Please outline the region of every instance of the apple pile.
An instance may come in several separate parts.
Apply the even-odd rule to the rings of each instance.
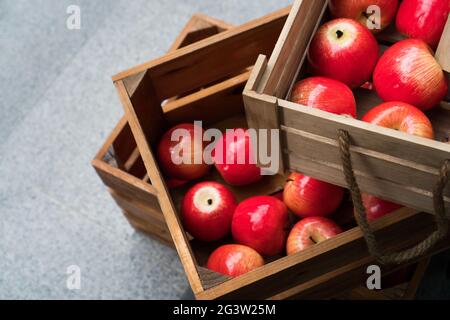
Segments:
[[[448,92],[448,80],[439,63],[435,60],[433,49],[437,48],[450,12],[450,0],[404,0],[400,2],[396,0],[331,0],[329,4],[330,13],[333,19],[322,25],[313,38],[308,51],[308,70],[310,76],[296,83],[292,90],[291,101],[306,106],[343,116],[357,118],[357,107],[352,90],[358,88],[373,88],[376,93],[384,102],[368,111],[360,120],[379,126],[430,139],[434,138],[433,127],[425,112],[437,106]],[[363,200],[370,221],[396,210],[402,206],[368,195],[363,195]],[[386,28],[394,19],[398,31],[407,38],[393,45],[380,55],[380,47],[374,35]],[[369,28],[372,22],[367,14],[375,5],[380,9],[381,19],[379,28]],[[307,208],[297,199],[285,202],[295,212],[301,208],[303,216],[308,216],[308,212],[318,207]],[[337,201],[337,197],[326,201],[331,209]],[[303,179],[292,176],[292,180]],[[285,192],[289,190],[289,184]]]
[[[265,258],[278,257],[286,254],[291,255],[343,232],[341,228],[329,218],[340,206],[344,199],[345,189],[311,178],[299,173],[292,173],[287,180],[284,190],[272,196],[262,195],[250,197],[238,203],[229,186],[242,187],[259,182],[262,178],[261,169],[254,165],[251,141],[247,130],[238,128],[231,131],[226,131],[215,144],[211,154],[215,169],[222,177],[224,182],[208,181],[196,181],[200,179],[206,179],[211,168],[204,160],[203,153],[206,147],[197,137],[202,136],[203,130],[195,125],[185,123],[173,127],[163,135],[158,145],[157,156],[160,167],[165,174],[168,187],[174,188],[193,181],[193,186],[185,193],[181,205],[181,217],[185,230],[195,239],[205,242],[229,240],[229,244],[219,246],[210,256],[206,265],[211,270],[233,277],[241,275],[264,265]],[[354,96],[349,88],[345,95],[336,96],[336,100],[342,96],[342,114],[356,117],[356,104],[354,100],[348,106],[345,98]],[[326,79],[329,89],[347,89],[341,82]],[[188,134],[173,140],[172,134],[178,129],[184,129]],[[187,161],[182,162],[174,161],[174,154]],[[315,82],[304,82],[306,88]],[[235,161],[239,156],[241,161]]]
[[[227,243],[216,248],[209,257],[205,267],[234,278],[265,265],[265,259],[295,254],[338,235],[345,230],[335,222],[347,196],[345,189],[296,172],[290,174],[284,186],[279,186],[283,191],[273,195],[258,195],[245,199],[239,203],[229,186],[242,187],[261,182],[262,176],[261,171],[252,160],[252,147],[249,134],[244,128],[226,132],[217,142],[212,153],[212,166],[202,161],[202,156],[206,147],[202,141],[194,139],[196,133],[202,135],[204,131],[192,124],[180,124],[167,132],[159,142],[157,157],[169,188],[194,182],[192,187],[185,193],[181,206],[181,218],[186,231],[198,241]],[[430,139],[434,137],[432,125],[425,112],[438,105],[447,93],[448,82],[442,69],[434,57],[433,53],[450,10],[450,0],[405,0],[401,2],[390,0],[330,0],[330,13],[334,19],[322,25],[312,40],[308,53],[308,71],[311,75],[295,84],[290,98],[293,102],[344,117],[357,118],[357,105],[353,90],[359,88],[374,90],[384,102],[368,111],[360,120],[379,126]],[[363,193],[363,201],[369,221],[373,221],[396,210],[402,206]],[[380,47],[374,35],[387,27],[396,18],[398,30],[409,38],[393,45],[380,56]],[[368,7],[374,5],[381,9],[381,20],[379,29],[369,29]],[[220,174],[224,182],[206,181],[195,181],[206,178],[212,167]],[[172,132],[181,128],[192,134],[177,141],[171,141]],[[193,161],[181,164],[173,163],[173,156],[182,150],[181,158]],[[240,162],[230,161],[245,155]]]

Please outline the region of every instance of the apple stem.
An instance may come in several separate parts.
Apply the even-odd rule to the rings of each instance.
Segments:
[[[341,30],[338,30],[337,29],[336,34],[339,40],[344,34]]]
[[[213,200],[212,199],[208,199],[207,201],[208,205],[212,205],[213,204]]]
[[[314,237],[309,237],[311,241],[315,244],[317,244],[317,242],[312,238]]]

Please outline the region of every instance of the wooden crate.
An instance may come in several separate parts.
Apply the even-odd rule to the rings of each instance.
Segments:
[[[173,242],[162,213],[157,198],[157,192],[151,183],[126,118],[122,117],[92,161],[92,165],[108,189],[111,195],[122,210],[131,225],[170,247],[174,247]],[[229,29],[233,26],[220,20],[209,17],[203,14],[195,14],[188,22],[168,51],[171,52]],[[173,103],[177,99],[172,99]]]
[[[362,285],[346,292],[340,294],[332,298],[338,300],[411,300],[415,299],[416,294],[421,282],[430,262],[430,258],[425,258],[416,264],[397,271],[382,278],[382,290],[371,290],[367,289],[367,286]]]
[[[365,192],[425,212],[434,213],[433,190],[438,180],[441,168],[445,160],[450,159],[450,144],[447,143],[450,135],[450,103],[442,100],[441,105],[428,113],[435,129],[436,141],[377,126],[354,119],[337,116],[323,111],[299,105],[288,101],[291,89],[295,82],[306,75],[306,57],[309,44],[319,25],[327,19],[327,0],[296,0],[290,15],[274,51],[269,60],[264,56],[260,57],[244,94],[247,114],[249,123],[252,128],[281,129],[281,143],[283,151],[283,170],[298,171],[337,185],[347,186],[342,166],[338,140],[338,130],[344,130],[349,133],[352,145],[350,149],[355,175],[361,189]],[[372,90],[359,89],[355,91],[359,116],[382,102]],[[445,70],[450,72],[450,18],[437,52],[437,57]],[[377,36],[383,50],[403,38],[391,27]],[[450,184],[444,189],[446,212],[450,217]]]
[[[263,54],[259,57],[244,93],[247,118],[250,127],[257,129],[280,129],[281,135],[282,164],[280,171],[298,171],[321,180],[346,187],[348,183],[342,164],[341,146],[338,132],[344,130],[349,134],[351,142],[350,152],[355,177],[362,191],[403,205],[419,212],[434,213],[434,190],[440,176],[442,166],[445,160],[450,158],[450,146],[447,142],[450,131],[450,102],[442,101],[438,107],[428,112],[436,133],[436,140],[422,138],[363,122],[356,119],[334,115],[320,110],[299,105],[288,101],[292,87],[298,80],[307,76],[306,58],[309,44],[318,27],[328,18],[327,11],[328,0],[297,0],[294,4],[290,15],[274,51],[269,60]],[[354,90],[358,107],[358,116],[365,114],[369,109],[381,103],[375,91],[361,88]],[[450,39],[450,17],[438,50],[437,58],[445,68],[449,65],[448,43]],[[404,38],[391,28],[377,35],[382,50]],[[450,218],[450,184],[443,189],[442,203],[445,207],[445,215]],[[385,258],[384,253],[391,252],[386,247],[384,252],[372,248],[371,252],[382,260],[391,261],[393,256]],[[437,236],[436,224],[432,219],[430,235]],[[442,226],[449,224],[442,218]],[[420,243],[423,239],[416,238],[416,243]],[[406,238],[412,234],[405,234]]]
[[[361,231],[351,223],[343,234],[293,256],[273,258],[263,267],[237,278],[231,279],[203,268],[208,255],[221,243],[206,244],[190,239],[183,229],[178,212],[180,201],[189,186],[169,190],[155,159],[155,147],[164,132],[175,124],[202,120],[205,127],[230,128],[246,125],[241,92],[249,76],[248,68],[252,66],[259,53],[270,55],[286,20],[289,9],[284,9],[218,35],[116,75],[113,79],[146,169],[156,191],[161,208],[192,289],[197,299],[273,299],[321,297],[327,298],[364,282],[367,266],[374,263],[374,259],[368,254]],[[389,249],[399,249],[409,246],[418,238],[425,236],[432,229],[431,216],[407,209],[374,222],[375,233],[383,238],[383,245]],[[267,177],[263,182],[250,188],[231,188],[239,200],[257,194],[272,194],[282,189],[286,178],[283,174]],[[169,107],[161,106],[162,102],[175,96],[184,96]],[[399,266],[386,266],[382,268],[385,274],[397,270]],[[214,171],[204,179],[222,181]],[[342,213],[352,209],[348,203],[342,207]],[[435,251],[442,250],[448,242],[436,246]],[[199,87],[204,89],[192,94],[188,94]],[[404,235],[416,234],[414,240]]]

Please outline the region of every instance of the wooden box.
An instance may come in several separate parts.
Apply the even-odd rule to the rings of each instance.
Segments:
[[[254,64],[259,53],[267,55],[271,54],[290,10],[286,9],[245,24],[116,75],[113,79],[146,169],[157,195],[159,203],[194,294],[199,299],[275,299],[320,297],[327,298],[365,282],[367,266],[374,263],[374,259],[368,254],[361,231],[351,221],[345,233],[293,256],[273,258],[263,267],[237,278],[231,279],[203,268],[208,256],[220,243],[205,244],[191,239],[184,230],[178,214],[181,199],[189,186],[169,189],[155,159],[155,148],[163,133],[175,124],[202,120],[205,127],[230,128],[246,125],[242,95],[242,91],[249,76],[248,68]],[[397,213],[376,221],[373,227],[387,249],[403,249],[429,233],[432,227],[432,216],[428,214],[419,214],[414,210],[404,209]],[[257,194],[274,194],[282,189],[286,178],[283,173],[265,178],[263,182],[252,187],[232,188],[238,200]],[[181,97],[169,109],[163,102],[173,97]],[[386,266],[382,268],[385,274],[397,270],[399,266]],[[214,171],[205,180],[221,180]],[[442,242],[435,248],[436,252],[444,248],[447,242]],[[342,212],[352,210],[348,203],[342,207]],[[416,234],[413,239],[404,235]],[[255,70],[261,69],[260,61]]]
[[[245,90],[244,97],[248,123],[251,128],[280,130],[281,160],[280,172],[297,171],[318,179],[355,190],[358,184],[361,191],[392,201],[421,212],[435,213],[435,206],[442,205],[443,209],[436,216],[437,224],[432,219],[427,227],[423,221],[422,228],[431,227],[426,243],[414,233],[398,234],[397,241],[403,236],[417,241],[410,250],[394,255],[387,247],[378,251],[375,246],[369,246],[372,254],[377,256],[379,261],[393,262],[407,259],[411,255],[424,252],[439,239],[443,240],[448,229],[448,218],[450,214],[450,185],[442,187],[442,181],[445,181],[444,164],[450,157],[450,145],[448,141],[450,130],[450,102],[442,101],[439,106],[427,113],[434,126],[436,140],[418,137],[398,131],[377,126],[355,119],[336,115],[288,101],[293,85],[299,80],[308,76],[306,58],[309,44],[317,29],[328,17],[326,0],[296,0],[274,51],[269,60],[263,54],[259,57]],[[362,88],[354,90],[358,108],[358,117],[382,102],[373,90]],[[450,56],[448,49],[450,34],[450,18],[438,49],[437,59],[448,72]],[[382,51],[402,38],[393,27],[377,35]],[[350,145],[349,151],[353,170],[344,171],[349,166],[343,166],[343,153],[342,130],[348,134]],[[359,201],[358,192],[353,192],[353,201]],[[437,190],[438,180],[441,185],[442,195]],[[365,231],[366,239],[371,240],[369,231]],[[364,220],[360,225],[364,226]]]
[[[347,186],[343,170],[338,140],[338,130],[345,130],[350,135],[352,164],[358,184],[364,192],[425,212],[434,213],[433,193],[445,160],[450,159],[450,144],[447,143],[450,136],[450,105],[448,101],[442,101],[440,106],[427,113],[435,129],[436,141],[369,124],[355,119],[337,116],[326,112],[289,102],[290,92],[296,81],[306,76],[306,57],[309,44],[318,27],[327,19],[327,0],[296,0],[289,17],[270,60],[265,56],[260,57],[244,94],[247,114],[250,127],[258,129],[280,129],[283,166],[279,171],[298,171],[337,185]],[[358,108],[359,117],[381,102],[373,90],[359,89],[355,91]],[[437,52],[438,60],[446,71],[450,71],[450,18]],[[392,27],[376,36],[383,50],[402,38]],[[447,217],[450,216],[450,185],[443,191]]]
[[[111,195],[122,210],[131,225],[163,243],[174,248],[172,239],[157,199],[157,192],[151,183],[146,171],[130,128],[125,117],[122,117],[92,161],[92,165],[108,189]],[[171,52],[229,29],[231,25],[219,20],[200,14],[195,14],[188,22],[168,51]],[[172,98],[172,102],[177,100]]]

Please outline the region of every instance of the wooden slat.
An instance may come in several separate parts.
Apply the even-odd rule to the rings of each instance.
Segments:
[[[338,129],[343,129],[349,132],[352,140],[352,151],[356,153],[366,153],[358,164],[365,167],[365,173],[377,172],[377,177],[388,181],[394,176],[400,177],[401,172],[394,172],[385,165],[386,162],[394,162],[398,165],[409,169],[412,181],[416,180],[413,186],[408,185],[405,187],[411,187],[419,185],[424,187],[424,191],[428,192],[430,197],[435,184],[426,184],[436,178],[441,165],[445,159],[450,159],[450,145],[440,142],[411,135],[352,119],[333,115],[323,111],[303,106],[282,100],[279,100],[282,127],[287,131],[298,133],[305,132],[311,137],[318,137],[322,142],[326,141],[337,140]],[[429,212],[433,212],[433,205],[429,203],[419,209]],[[367,157],[378,158],[370,163],[363,163]],[[333,147],[324,143],[321,148],[327,146],[322,153]],[[428,176],[426,181],[417,182],[423,176]],[[382,195],[389,198],[389,193],[381,191]],[[411,178],[403,176],[406,180]],[[389,167],[394,168],[392,163]],[[317,148],[322,145],[318,143]]]
[[[431,194],[423,194],[416,189],[406,188],[404,186],[391,182],[374,178],[356,170],[355,174],[359,185],[362,190],[377,196],[417,210],[422,211],[420,208],[433,206]],[[340,166],[336,166],[324,160],[317,160],[301,156],[295,157],[291,155],[288,160],[290,168],[294,171],[303,172],[308,175],[327,182],[345,187],[347,186]],[[450,219],[449,211],[448,201],[446,201],[447,215]]]
[[[130,197],[133,197],[140,200],[148,206],[156,209],[154,210],[160,210],[159,204],[157,198],[157,193],[155,189],[152,185],[117,168],[115,168],[100,160],[93,159],[92,164],[105,185],[114,190]]]
[[[267,62],[264,55],[260,55],[255,65],[248,83],[244,91],[244,100],[247,122],[250,128],[258,130],[269,130],[265,144],[268,148],[269,154],[271,155],[275,154],[278,158],[279,167],[275,172],[279,174],[284,173],[284,167],[282,155],[279,151],[276,154],[276,149],[272,150],[271,135],[270,136],[271,131],[279,129],[279,124],[277,100],[272,97],[264,95],[256,95],[253,91],[255,84],[260,81],[261,71],[266,68]],[[255,159],[257,159],[257,163],[263,168],[268,166],[262,162],[255,147]],[[277,146],[280,147],[280,141],[278,138],[277,142]],[[261,142],[257,142],[261,145]]]
[[[219,34],[184,48],[148,63],[144,64],[113,77],[114,81],[144,72],[151,68],[151,76],[154,82],[159,101],[185,93],[198,88],[205,84],[221,79],[224,75],[237,73],[253,65],[259,53],[270,54],[283,25],[288,13],[288,9],[284,9]]]
[[[444,31],[437,50],[436,53],[436,58],[446,72],[450,73],[450,14],[444,30]]]
[[[132,227],[145,233],[152,238],[171,248],[175,249],[173,241],[172,241],[170,233],[165,231],[159,227],[153,224],[140,219],[136,217],[130,212],[123,211],[125,216]]]
[[[167,230],[167,226],[162,213],[160,210],[155,210],[155,208],[147,205],[147,204],[129,196],[120,193],[114,190],[110,190],[111,195],[115,201],[123,210],[133,214],[136,217],[147,222],[156,224],[161,227],[165,227]]]
[[[321,18],[327,7],[327,0],[302,0],[294,2],[292,9],[269,61],[267,71],[261,81],[259,88],[260,92],[273,96],[280,97],[284,97],[297,73],[306,56],[306,52],[313,34],[315,33],[319,25]]]
[[[415,297],[422,280],[425,273],[428,268],[431,258],[429,257],[424,259],[418,264],[418,265],[411,280],[408,284],[407,288],[402,298],[404,300],[413,300]]]
[[[244,115],[244,108],[242,98],[242,91],[249,76],[248,71],[212,86],[201,90],[195,93],[169,103],[163,107],[165,114],[165,118],[171,126],[183,122],[190,122],[202,120],[205,127],[227,118],[240,114]]]
[[[437,182],[439,175],[439,171],[425,166],[421,167],[416,164],[412,164],[409,166],[399,164],[401,159],[387,157],[383,154],[359,147],[354,147],[351,149],[353,168],[357,171],[362,172],[376,179],[384,180],[416,189],[420,189],[415,192],[426,193]],[[300,130],[290,128],[282,127],[285,144],[285,150],[288,155],[299,156],[306,156],[311,159],[323,159],[334,166],[342,168],[342,161],[340,157],[339,143],[335,140],[316,135]],[[450,185],[445,190],[445,195],[450,198]],[[416,173],[411,176],[411,168],[416,169]]]
[[[281,292],[304,283],[345,266],[369,258],[366,246],[360,230],[355,228],[327,241],[318,244],[296,255],[283,258],[267,265],[263,268],[226,282],[219,287],[215,287],[200,294],[198,298],[209,299],[213,298],[234,299],[241,297],[248,299],[258,299],[273,296],[273,292]],[[374,222],[373,227],[378,239],[385,250],[400,250],[415,244],[432,230],[432,216],[427,214],[417,214],[408,210],[403,210],[397,213],[386,216]],[[450,244],[448,240],[436,249],[441,250]],[[330,292],[331,296],[339,291]],[[375,261],[366,260],[367,264]],[[410,237],[412,233],[416,237]]]
[[[158,197],[159,202],[179,255],[188,279],[195,295],[203,291],[203,287],[196,268],[197,264],[193,255],[187,238],[166,187],[163,177],[160,175],[159,168],[150,147],[148,138],[156,138],[156,136],[152,137],[147,137],[143,128],[149,120],[137,114],[135,109],[132,104],[125,87],[122,81],[117,81],[115,84],[125,111],[129,124],[131,128],[146,168],[151,181],[157,190],[159,190]],[[156,105],[148,105],[156,114],[162,112],[160,106]],[[157,122],[159,118],[149,118]],[[150,110],[150,115],[154,114]]]

